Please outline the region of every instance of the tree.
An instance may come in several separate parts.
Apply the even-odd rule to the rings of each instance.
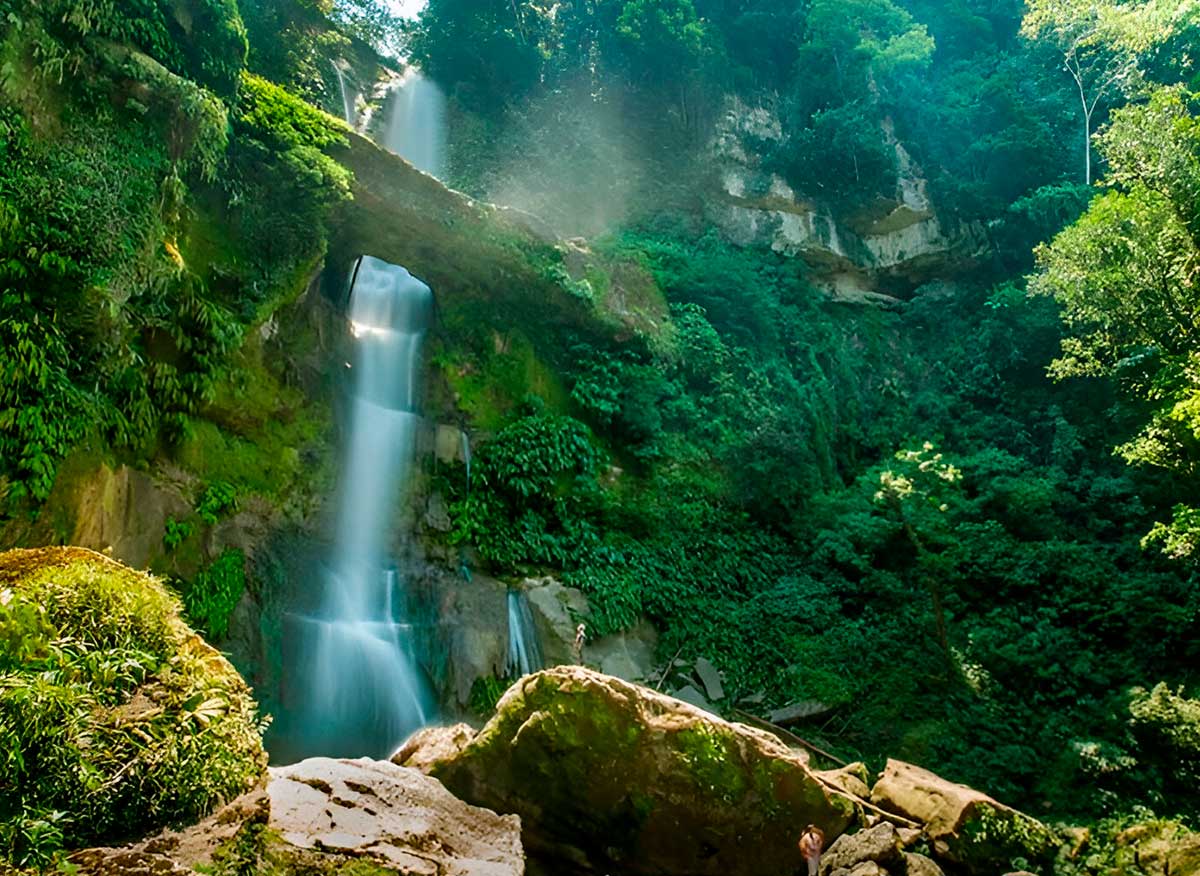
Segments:
[[[881,472],[878,491],[874,495],[875,502],[900,524],[905,538],[916,554],[915,574],[929,594],[933,608],[937,637],[948,666],[953,669],[955,664],[949,641],[938,555],[928,547],[925,530],[942,528],[952,490],[962,477],[961,470],[944,460],[942,453],[935,453],[932,443],[925,442],[920,450],[902,450],[896,453],[896,465]]]
[[[804,192],[833,200],[861,200],[895,188],[895,149],[884,133],[885,110],[879,105],[894,92],[905,75],[928,67],[935,46],[925,26],[914,21],[909,13],[890,0],[814,0],[808,13],[805,43],[800,47],[788,115],[795,131],[778,152],[777,162],[793,184]]]
[[[1192,98],[1178,88],[1159,88],[1147,103],[1114,111],[1112,123],[1098,138],[1099,149],[1111,166],[1106,182],[1112,189],[1094,201],[1079,220],[1037,251],[1040,272],[1030,280],[1031,292],[1054,296],[1063,307],[1063,318],[1071,334],[1062,342],[1062,355],[1050,365],[1055,378],[1111,375],[1153,408],[1137,437],[1118,448],[1127,461],[1165,467],[1189,479],[1200,475],[1200,198],[1200,121],[1193,115]],[[1176,509],[1175,523],[1158,526],[1151,535],[1176,556],[1193,553],[1196,515],[1183,505]]]
[[[1062,52],[1064,67],[1076,85],[1083,117],[1085,137],[1085,182],[1090,185],[1092,180],[1091,139],[1096,112],[1108,98],[1132,91],[1141,80],[1139,57],[1168,40],[1186,18],[1195,15],[1188,0],[1144,0],[1140,2],[1123,3],[1112,0],[1029,0],[1021,32],[1030,39],[1046,38],[1054,42]]]
[[[552,18],[548,8],[526,0],[431,0],[422,12],[411,39],[411,56],[426,73],[477,109],[494,112],[522,98],[534,89],[541,80],[553,31]]]

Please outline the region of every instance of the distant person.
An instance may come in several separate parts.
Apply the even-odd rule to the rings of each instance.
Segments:
[[[802,855],[807,863],[808,871],[808,876],[817,876],[819,868],[820,860],[824,845],[824,834],[816,825],[809,824],[805,829],[799,840],[798,845]]]
[[[583,623],[579,623],[576,629],[576,634],[573,649],[576,664],[582,664],[582,660],[583,650],[586,639],[586,625]]]

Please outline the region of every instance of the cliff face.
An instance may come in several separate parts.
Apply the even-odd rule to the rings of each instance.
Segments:
[[[806,199],[798,195],[783,177],[765,167],[764,154],[783,141],[783,129],[777,110],[770,105],[750,106],[735,97],[729,99],[709,148],[719,173],[719,190],[707,205],[707,217],[733,241],[743,246],[768,248],[784,255],[800,258],[811,266],[813,279],[838,300],[887,302],[891,299],[909,297],[915,288],[934,279],[946,280],[967,273],[988,255],[988,240],[981,224],[949,222],[940,217],[921,172],[885,121],[884,137],[894,152],[897,171],[894,194],[846,211],[843,206]]]

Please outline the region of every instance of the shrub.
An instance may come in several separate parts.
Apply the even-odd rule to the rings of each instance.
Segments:
[[[22,866],[43,864],[59,842],[74,846],[122,840],[204,816],[222,802],[250,788],[265,766],[259,725],[248,689],[230,665],[189,630],[179,617],[177,602],[157,581],[89,551],[75,548],[49,548],[0,553],[0,636],[7,646],[0,667],[0,859]]]

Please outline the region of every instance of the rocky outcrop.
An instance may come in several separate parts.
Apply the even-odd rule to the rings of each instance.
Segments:
[[[415,876],[518,876],[524,873],[524,859],[520,839],[520,820],[512,815],[504,816],[458,801],[437,781],[417,771],[386,762],[313,758],[292,766],[273,768],[268,791],[271,802],[270,827],[288,847],[306,852],[366,857],[398,872]]]
[[[770,734],[720,719],[674,699],[581,667],[565,666],[528,676],[513,686],[500,701],[495,717],[453,758],[434,763],[432,771],[453,793],[475,804],[521,816],[527,849],[553,860],[559,873],[594,865],[610,872],[728,876],[791,871],[802,864],[796,844],[799,824],[816,823],[831,837],[843,832],[854,818],[855,803],[840,790],[832,789],[810,769],[806,757],[787,748]]]
[[[833,841],[822,858],[820,871],[822,876],[846,876],[861,869],[859,865],[866,863],[873,864],[885,872],[903,871],[903,849],[895,828],[890,822],[881,822],[873,827],[851,834],[844,834]]]
[[[545,662],[548,667],[577,663],[573,650],[577,624],[590,616],[590,609],[586,596],[578,589],[566,586],[552,578],[525,579],[520,585],[528,599]],[[585,642],[582,662],[606,674],[629,681],[642,682],[651,680],[656,662],[657,632],[651,623],[642,619],[629,630]]]
[[[390,761],[395,764],[416,769],[426,773],[432,772],[438,765],[456,758],[476,735],[476,730],[463,722],[455,725],[423,728],[410,736],[391,757]]]
[[[1053,847],[1054,837],[1050,829],[1038,821],[967,786],[950,782],[922,768],[896,760],[889,760],[883,774],[872,789],[871,802],[882,809],[920,823],[936,854],[940,857],[978,873],[1003,872],[1017,857],[1032,862],[1045,859]]]
[[[410,573],[409,586],[415,601],[423,607],[425,633],[419,634],[420,661],[430,675],[438,700],[452,712],[465,713],[469,705],[472,688],[478,679],[504,676],[508,645],[507,604],[507,584],[474,571],[469,578],[439,566],[422,564]]]
[[[1200,876],[1200,833],[1189,831],[1179,823],[1166,821],[1156,821],[1134,825],[1120,832],[1116,837],[1116,852],[1117,873],[1169,874],[1173,876]]]
[[[710,146],[721,172],[721,193],[707,205],[712,219],[734,243],[768,247],[785,255],[802,258],[813,267],[814,279],[840,300],[885,303],[930,279],[969,271],[987,251],[988,243],[983,228],[973,223],[949,227],[938,217],[918,168],[885,121],[881,134],[895,152],[897,176],[894,194],[861,207],[854,216],[836,216],[825,206],[802,198],[780,175],[763,170],[759,150],[748,148],[746,143],[782,143],[783,129],[776,110],[769,106],[750,107],[732,98]]]
[[[136,568],[147,568],[153,558],[162,553],[162,536],[167,518],[183,519],[191,510],[190,504],[178,488],[156,480],[148,474],[123,465],[113,469],[102,463],[90,478],[79,481],[76,499],[75,522],[69,543],[109,552],[116,558]]]
[[[462,306],[495,315],[494,326],[566,324],[583,333],[611,338],[615,334],[656,338],[669,321],[666,303],[648,271],[636,263],[613,260],[575,241],[557,240],[533,215],[476,201],[446,188],[440,182],[362,136],[350,132],[346,148],[332,148],[332,156],[354,172],[354,199],[343,207],[331,245],[332,259],[339,264],[366,252],[408,268],[432,287],[447,318]]]

